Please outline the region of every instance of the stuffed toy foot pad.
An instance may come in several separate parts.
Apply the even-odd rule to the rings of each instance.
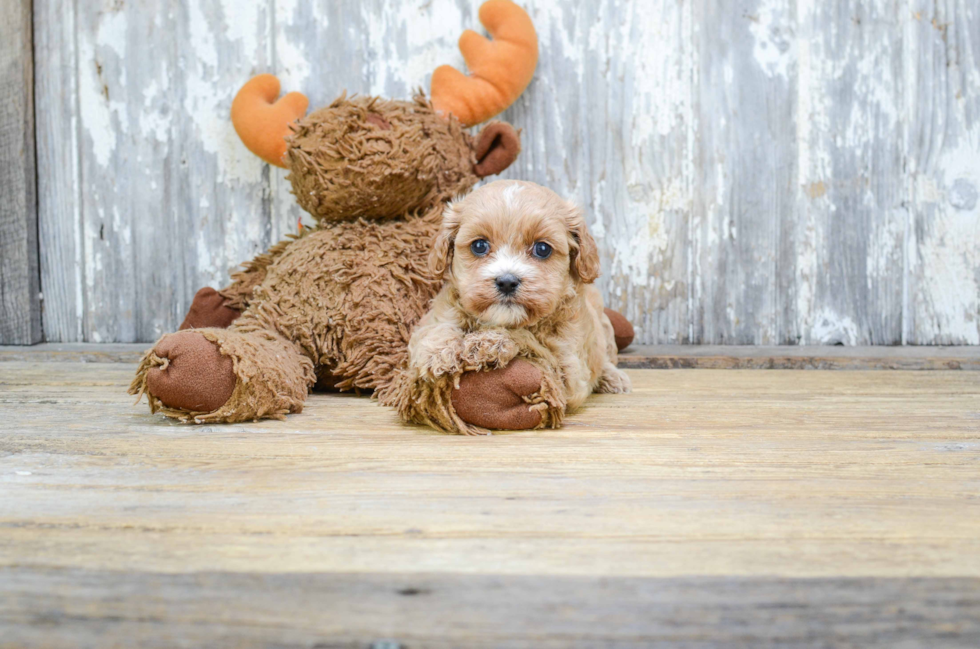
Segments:
[[[609,308],[605,308],[604,311],[610,322],[613,328],[615,341],[618,351],[622,351],[631,344],[634,339],[635,333],[633,326],[623,315]]]
[[[146,376],[147,391],[169,408],[197,412],[212,412],[222,407],[232,395],[236,386],[237,378],[234,372],[232,358],[222,355],[217,344],[196,331],[185,331],[163,337],[154,348],[152,353],[163,363],[149,369]]]
[[[206,286],[196,293],[191,306],[179,330],[213,327],[218,328],[226,328],[241,315],[240,311],[227,306],[227,300],[214,289]]]
[[[516,430],[533,429],[541,423],[541,412],[537,409],[532,410],[531,405],[524,399],[541,390],[542,372],[536,367],[523,359],[516,359],[504,368],[486,371],[467,372],[460,377],[459,388],[452,392],[452,403],[457,415],[466,423],[483,428],[495,430]]]
[[[165,336],[142,358],[129,391],[135,395],[147,394],[151,411],[189,423],[230,423],[272,418],[281,419],[290,413],[301,412],[309,388],[316,380],[312,361],[301,353],[297,346],[283,339],[275,332],[255,327],[249,330],[208,328],[183,331]]]

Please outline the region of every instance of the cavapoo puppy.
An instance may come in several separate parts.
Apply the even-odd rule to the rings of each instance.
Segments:
[[[581,211],[550,190],[530,182],[495,181],[448,205],[430,259],[432,273],[445,277],[445,285],[413,333],[409,346],[409,366],[402,377],[397,404],[403,418],[453,432],[480,434],[488,431],[463,421],[457,412],[465,410],[467,422],[481,422],[480,380],[491,371],[504,373],[505,383],[513,392],[513,411],[507,413],[508,429],[558,427],[564,414],[579,407],[592,392],[621,393],[630,391],[630,379],[616,367],[617,350],[612,325],[604,312],[602,298],[593,283],[599,274],[599,254]],[[461,381],[471,383],[465,399],[459,399]],[[499,413],[492,419],[500,425]],[[500,398],[491,400],[499,408]]]

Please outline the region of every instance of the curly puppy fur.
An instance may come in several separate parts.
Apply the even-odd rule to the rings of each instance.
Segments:
[[[457,385],[463,372],[501,368],[520,356],[541,370],[543,377],[541,389],[526,400],[530,408],[542,411],[541,426],[558,427],[565,413],[580,407],[591,392],[629,392],[629,378],[616,367],[617,350],[612,326],[604,311],[601,295],[592,283],[599,275],[599,255],[580,210],[544,187],[520,181],[496,181],[449,205],[429,261],[434,273],[444,274],[447,281],[413,334],[409,346],[409,368],[400,381],[398,404],[402,417],[453,432],[485,433],[452,416],[445,406],[446,386]],[[512,293],[500,285],[503,276],[520,283]],[[546,257],[534,254],[536,244],[545,243],[550,250]],[[487,241],[488,251],[480,254],[471,247],[478,241]]]
[[[214,412],[196,412],[167,406],[146,389],[148,373],[169,370],[165,360],[148,351],[130,388],[133,394],[149,393],[151,409],[188,422],[236,422],[301,412],[308,388],[325,373],[340,390],[364,389],[387,393],[399,367],[405,365],[410,334],[440,287],[443,279],[427,263],[432,241],[440,229],[441,215],[450,198],[466,192],[479,180],[477,150],[487,138],[474,140],[455,120],[438,116],[422,95],[411,102],[342,96],[330,105],[309,115],[297,124],[286,153],[293,191],[300,205],[318,220],[316,228],[278,245],[249,264],[221,294],[244,313],[227,330],[191,329],[173,335],[201,334],[233,359],[235,389],[228,402]],[[520,150],[516,133],[507,126],[513,155],[489,172],[498,173]],[[501,139],[496,131],[487,131],[496,141]]]

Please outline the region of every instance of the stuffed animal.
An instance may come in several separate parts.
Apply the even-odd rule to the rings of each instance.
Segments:
[[[410,333],[443,283],[426,263],[448,201],[469,191],[479,179],[505,170],[521,151],[518,132],[503,122],[490,122],[473,138],[465,128],[484,122],[508,107],[530,83],[537,62],[537,38],[528,14],[508,0],[488,0],[479,11],[480,20],[494,38],[490,41],[467,29],[458,43],[471,73],[468,77],[446,65],[438,68],[432,76],[431,102],[420,94],[410,101],[344,96],[305,117],[308,100],[297,92],[277,99],[280,84],[272,75],[259,75],[241,88],[232,105],[232,121],[245,146],[269,163],[286,167],[296,200],[318,222],[246,264],[225,290],[200,290],[179,332],[163,336],[141,361],[129,392],[148,395],[150,410],[187,422],[240,422],[301,412],[309,388],[319,381],[340,390],[374,390],[383,403],[405,361]],[[461,384],[452,399],[464,404],[481,394],[481,411],[498,399],[500,420],[481,418],[480,425],[512,429],[514,404],[538,387],[516,385],[508,378],[515,368],[502,368]]]

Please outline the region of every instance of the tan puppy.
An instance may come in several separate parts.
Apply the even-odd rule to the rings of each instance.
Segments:
[[[406,418],[469,434],[486,432],[463,422],[453,413],[440,413],[442,409],[454,410],[443,394],[433,386],[449,378],[456,387],[463,372],[498,369],[523,360],[540,370],[541,387],[523,398],[529,410],[542,413],[537,427],[559,425],[564,413],[578,408],[592,392],[620,393],[630,391],[630,379],[616,367],[617,352],[612,325],[603,310],[602,297],[593,284],[599,273],[598,251],[580,210],[548,189],[529,182],[497,180],[450,204],[444,213],[443,224],[430,257],[432,270],[445,275],[446,283],[415,330],[409,343],[408,406],[400,408]]]

